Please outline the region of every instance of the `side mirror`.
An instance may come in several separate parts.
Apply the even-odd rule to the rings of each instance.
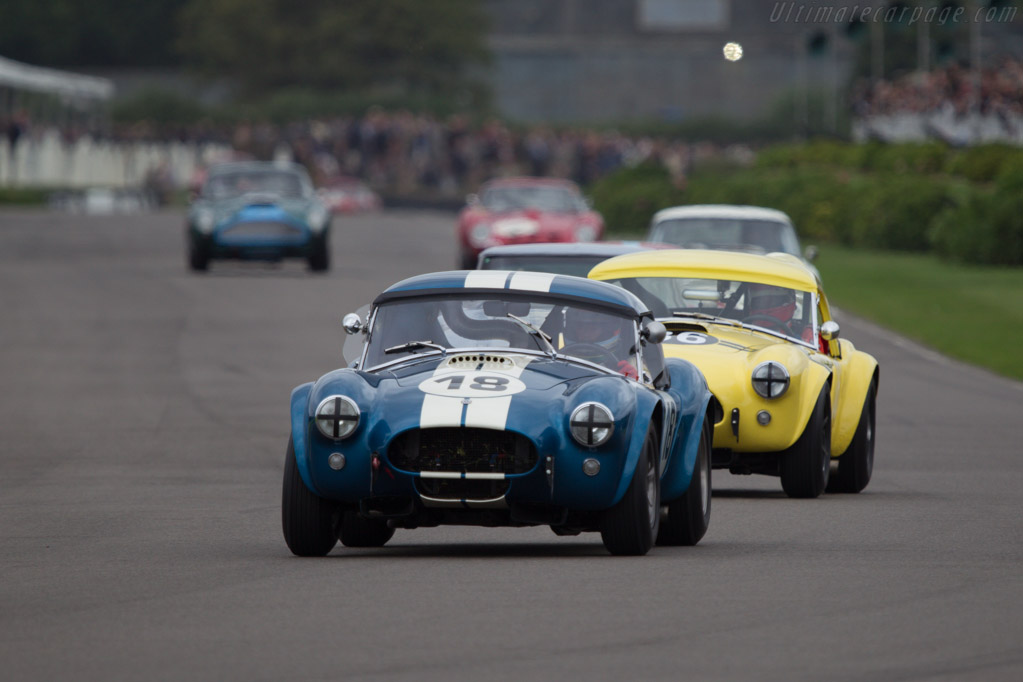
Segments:
[[[820,332],[823,339],[830,342],[840,337],[840,328],[837,322],[830,320],[822,324]]]
[[[804,258],[808,261],[813,262],[818,256],[819,252],[817,246],[810,245],[805,248],[804,253]]]
[[[666,336],[667,331],[665,326],[661,322],[653,321],[646,324],[643,328],[641,334],[644,339],[649,343],[658,344],[662,343]]]
[[[355,313],[350,313],[345,315],[342,321],[342,325],[346,333],[350,335],[356,334],[363,330],[363,323],[360,317]]]

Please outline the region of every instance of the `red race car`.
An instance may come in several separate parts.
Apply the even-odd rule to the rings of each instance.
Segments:
[[[342,214],[357,213],[380,210],[382,204],[380,197],[360,179],[352,176],[333,176],[325,181],[317,191],[318,195],[334,214]]]
[[[478,195],[467,196],[467,206],[460,212],[457,228],[459,247],[459,266],[464,269],[475,269],[478,255],[485,248],[496,245],[546,242],[587,242],[600,240],[604,233],[604,224],[601,215],[591,209],[576,184],[568,180],[551,178],[520,177],[499,179],[484,183]]]

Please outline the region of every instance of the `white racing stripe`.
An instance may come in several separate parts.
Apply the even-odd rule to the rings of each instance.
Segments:
[[[498,430],[504,430],[511,404],[512,396],[503,396],[505,397],[474,400],[467,406],[466,413],[465,426],[470,428],[474,427]]]
[[[510,288],[517,290],[525,290],[541,292],[549,292],[555,275],[548,273],[527,272],[523,271],[514,273],[510,282]]]
[[[464,283],[464,288],[480,288],[503,289],[508,278],[508,272],[504,271],[472,271],[467,274]]]
[[[422,406],[420,420],[420,428],[451,427],[461,427],[461,418],[463,405],[461,399],[425,394]]]
[[[454,427],[462,426],[462,414],[465,409],[465,427],[504,430],[510,410],[513,395],[478,398],[470,398],[468,404],[464,403],[462,397],[425,394],[420,417],[420,428]],[[487,369],[488,373],[518,378],[532,359],[527,356],[518,356],[515,363],[507,369]],[[434,377],[452,373],[464,373],[467,369],[453,369],[443,363],[434,371]]]

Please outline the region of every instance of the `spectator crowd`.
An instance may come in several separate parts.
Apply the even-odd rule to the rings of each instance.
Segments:
[[[854,115],[862,120],[902,117],[914,117],[921,120],[949,125],[976,117],[988,124],[991,137],[1000,135],[1007,139],[1018,139],[1023,133],[1023,62],[1010,57],[1004,57],[979,71],[979,89],[972,70],[960,64],[951,64],[926,72],[914,72],[895,79],[859,84],[853,96]]]

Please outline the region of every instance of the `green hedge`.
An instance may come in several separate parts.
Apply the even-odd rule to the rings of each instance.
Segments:
[[[53,189],[51,188],[33,188],[11,187],[0,188],[0,204],[37,205],[41,205],[46,204],[49,196]]]
[[[933,249],[944,258],[968,263],[1016,266],[1023,265],[1023,163],[1016,163],[1006,167],[998,177],[994,188],[975,191],[954,207],[944,212],[935,222],[933,233]]]
[[[618,172],[593,187],[596,207],[604,213],[611,234],[628,235],[644,232],[652,214],[663,207],[681,204],[723,203],[756,205],[777,208],[790,215],[805,243],[830,242],[861,248],[915,252],[932,251],[952,261],[1023,266],[1023,149],[1004,145],[990,145],[958,150],[933,142],[897,145],[872,144],[854,145],[821,139],[807,144],[774,146],[761,151],[752,167],[699,167],[688,179],[684,191],[672,186],[667,172],[651,164]]]
[[[683,203],[684,195],[681,189],[673,184],[669,173],[661,164],[645,163],[634,167],[622,169],[600,180],[589,189],[595,207],[603,216],[609,232],[612,236],[637,236],[645,233],[654,212],[665,207]]]

